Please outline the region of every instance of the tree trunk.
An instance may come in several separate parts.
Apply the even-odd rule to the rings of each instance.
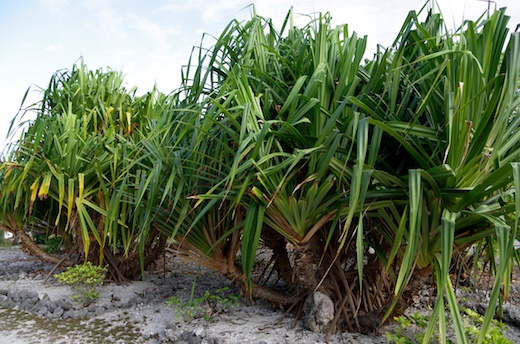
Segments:
[[[17,225],[13,218],[9,216],[6,216],[7,221],[8,220],[10,228],[4,227],[4,230],[9,232],[13,234],[15,238],[20,244],[21,250],[28,254],[36,257],[47,263],[56,265],[60,263],[65,266],[70,266],[71,262],[68,260],[63,261],[63,259],[55,256],[46,252],[34,242],[30,236],[21,228]]]
[[[279,278],[285,282],[289,289],[297,289],[293,281],[293,269],[287,251],[285,238],[275,231],[268,227],[264,225],[264,230],[266,233],[264,242],[266,246],[272,250],[274,258],[274,269],[278,274]]]
[[[324,245],[318,235],[314,235],[305,245],[299,246],[295,246],[288,243],[286,246],[290,263],[292,268],[292,282],[295,283],[296,287],[299,292],[313,293],[314,291],[319,290],[328,293],[323,286],[319,285],[322,278],[327,273],[327,269],[332,262],[329,256],[323,252]]]
[[[257,282],[252,281],[252,289],[251,291],[252,295],[270,303],[279,306],[286,306],[291,305],[298,299],[282,293],[280,293],[256,283]],[[228,271],[222,271],[223,275],[232,281],[243,290],[247,291],[248,289],[245,275],[238,267],[234,266],[226,270]]]

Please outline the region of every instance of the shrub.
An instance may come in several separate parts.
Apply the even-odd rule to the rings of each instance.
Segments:
[[[102,285],[107,271],[106,267],[95,266],[91,262],[87,262],[84,264],[79,264],[72,267],[68,267],[66,271],[59,274],[55,274],[55,278],[61,283],[67,284],[72,287],[71,300],[81,302],[84,304],[89,304],[99,298],[99,292],[96,291],[96,287]]]

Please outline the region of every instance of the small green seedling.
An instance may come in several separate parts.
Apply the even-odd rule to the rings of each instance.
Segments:
[[[400,325],[392,332],[386,332],[387,342],[389,343],[410,344],[417,343],[421,343],[424,335],[422,330],[426,328],[428,323],[429,317],[421,314],[419,312],[415,312],[414,314],[408,317],[404,316],[394,317],[394,320]],[[410,330],[414,332],[413,338],[411,338],[409,334]]]
[[[392,332],[386,332],[387,343],[409,344],[422,343],[424,336],[424,330],[427,326],[430,317],[417,312],[410,316],[401,316],[393,318],[399,324]],[[477,343],[480,332],[480,329],[483,322],[483,316],[467,308],[462,308],[465,335],[469,343]],[[513,344],[504,335],[505,325],[501,322],[497,320],[492,320],[492,324],[489,328],[483,340],[483,344]],[[434,337],[431,342],[438,342],[438,337]],[[447,343],[453,343],[452,339],[447,339]]]
[[[236,306],[240,298],[239,296],[232,294],[228,296],[221,295],[223,292],[228,290],[228,287],[224,287],[216,290],[214,295],[206,290],[202,296],[197,298],[192,297],[188,300],[183,300],[176,296],[170,297],[167,301],[167,305],[176,305],[176,317],[187,317],[191,319],[201,317],[206,320],[210,320],[214,315],[221,312],[225,309]]]

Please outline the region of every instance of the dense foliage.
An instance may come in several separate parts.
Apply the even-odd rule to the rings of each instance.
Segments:
[[[3,206],[1,221],[5,230],[13,232],[28,251],[52,262],[60,261],[39,248],[27,234],[36,231],[44,231],[63,238],[68,257],[65,264],[72,265],[87,258],[100,265],[109,264],[112,278],[136,277],[140,271],[138,247],[143,253],[145,248],[164,246],[157,237],[157,232],[140,203],[152,205],[154,197],[147,188],[149,181],[158,175],[154,171],[161,165],[153,157],[141,155],[142,142],[156,127],[164,125],[162,113],[169,107],[172,99],[161,94],[155,90],[143,96],[137,97],[134,90],[125,90],[121,73],[110,71],[89,71],[83,63],[69,71],[58,71],[52,77],[48,87],[42,93],[42,100],[26,110],[37,114],[36,119],[19,123],[27,128],[2,166],[4,181],[2,190]],[[150,261],[161,252],[156,248],[157,253],[148,252]]]
[[[364,60],[366,38],[349,32],[347,24],[332,28],[329,15],[323,15],[301,28],[293,27],[291,12],[279,31],[269,21],[256,15],[246,23],[231,22],[209,51],[204,46],[194,52],[184,72],[182,88],[168,96],[155,91],[140,97],[122,87],[120,75],[110,71],[89,72],[84,65],[54,76],[40,103],[30,109],[38,114],[2,166],[3,228],[25,238],[25,246],[45,257],[24,233],[35,227],[66,237],[69,251],[100,264],[107,258],[114,275],[134,276],[138,256],[143,267],[163,250],[165,238],[170,238],[175,254],[223,273],[254,297],[260,297],[301,314],[316,292],[326,296],[334,306],[334,319],[318,330],[331,332],[341,329],[369,332],[393,313],[402,312],[425,276],[433,276],[440,294],[425,334],[426,342],[434,332],[446,333],[445,307],[451,312],[458,342],[466,342],[450,274],[471,252],[477,261],[488,258],[495,281],[489,307],[482,324],[483,335],[495,313],[495,305],[508,296],[520,210],[520,151],[517,83],[520,71],[520,33],[508,34],[506,10],[500,9],[488,18],[466,23],[456,32],[447,32],[441,15],[425,8],[418,14],[411,11],[392,47],[380,50],[372,59]],[[273,272],[284,284],[261,283],[253,273],[258,250],[272,252]]]

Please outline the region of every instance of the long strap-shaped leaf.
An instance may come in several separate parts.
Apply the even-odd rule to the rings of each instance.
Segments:
[[[404,290],[410,277],[417,255],[418,246],[420,238],[420,231],[422,212],[422,202],[423,194],[421,176],[421,170],[414,170],[409,170],[409,216],[408,241],[406,244],[406,249],[401,264],[399,273],[394,290],[394,294],[396,297],[393,304],[390,308],[391,310]]]
[[[244,273],[246,276],[246,283],[249,289],[250,295],[252,292],[252,285],[251,274],[257,251],[264,221],[265,206],[256,202],[257,201],[251,200],[244,223],[244,229],[242,241],[242,248],[241,252],[242,256],[242,265]]]
[[[489,302],[483,321],[478,343],[482,343],[484,339],[490,324],[495,314],[497,302],[499,299],[502,284],[504,284],[504,292],[507,293],[511,276],[507,274],[509,267],[512,262],[514,251],[514,243],[519,225],[520,203],[520,163],[512,163],[515,188],[515,219],[513,229],[502,222],[496,221],[495,224],[497,241],[500,260]]]
[[[438,298],[437,303],[430,319],[429,325],[426,331],[423,343],[428,343],[433,333],[434,325],[439,316],[439,342],[446,343],[446,330],[447,326],[444,311],[444,299],[443,294],[446,293],[449,308],[453,318],[454,327],[458,343],[468,343],[465,336],[464,327],[457,303],[456,297],[452,286],[449,273],[451,265],[453,249],[455,229],[457,214],[444,209],[441,219],[441,249],[440,253],[436,255],[436,270],[437,284],[440,297]]]

